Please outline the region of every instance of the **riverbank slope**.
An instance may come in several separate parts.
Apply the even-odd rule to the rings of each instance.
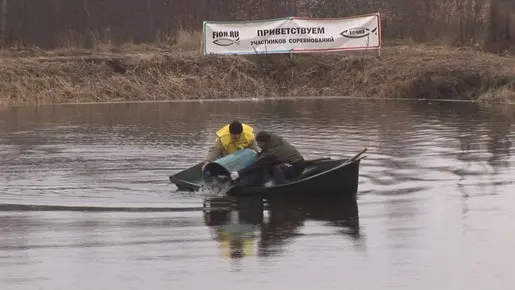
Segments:
[[[0,62],[0,104],[32,104],[169,100],[175,99],[242,98],[258,97],[349,96],[364,98],[414,98],[478,100],[490,102],[515,103],[515,58],[498,56],[470,49],[430,46],[393,46],[383,48],[381,57],[377,57],[376,52],[332,53],[307,54],[290,56],[285,55],[229,56],[202,56],[198,50],[185,50],[178,47],[160,47],[147,45],[134,47],[113,52],[75,51],[70,50],[52,51],[28,51],[2,52]]]

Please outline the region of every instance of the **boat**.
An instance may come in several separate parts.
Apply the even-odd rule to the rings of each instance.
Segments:
[[[256,197],[267,198],[271,196],[288,194],[305,196],[310,195],[345,195],[355,197],[358,187],[360,161],[366,157],[361,155],[368,150],[365,148],[350,158],[334,159],[328,157],[309,160],[306,160],[306,167],[300,176],[281,184],[272,184],[270,177],[266,177],[257,184],[251,185],[233,183],[225,193],[226,196],[244,197]],[[197,191],[206,186],[201,168],[203,163],[199,163],[191,167],[169,176],[170,181],[177,186],[179,191]]]

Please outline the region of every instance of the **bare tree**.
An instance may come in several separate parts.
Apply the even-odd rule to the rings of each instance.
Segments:
[[[178,30],[201,30],[203,20],[243,20],[262,19],[291,16],[342,17],[367,13],[380,12],[383,20],[383,38],[388,39],[408,39],[421,42],[430,41],[441,38],[448,38],[462,44],[472,44],[480,41],[488,19],[488,8],[492,20],[490,24],[489,41],[503,47],[513,39],[513,13],[514,0],[195,0],[27,0],[18,0],[14,1],[0,0],[1,10],[0,35],[4,41],[51,48],[61,45],[63,39],[77,38],[72,41],[75,45],[86,45],[89,40],[120,42],[151,42],[164,36],[172,36]]]
[[[503,53],[514,49],[515,45],[515,2],[511,0],[493,0],[490,9],[490,22],[487,40],[485,44],[485,49],[492,52],[499,53]]]

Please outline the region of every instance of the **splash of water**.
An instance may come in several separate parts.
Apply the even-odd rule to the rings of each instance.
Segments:
[[[205,197],[221,197],[226,196],[227,193],[230,189],[232,185],[230,180],[226,179],[218,178],[213,178],[212,182],[207,183],[205,184],[200,188],[199,193],[203,195]]]

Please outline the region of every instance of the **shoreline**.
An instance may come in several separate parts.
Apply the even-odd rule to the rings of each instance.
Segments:
[[[515,104],[515,58],[496,55],[468,49],[439,46],[405,45],[383,47],[379,58],[376,51],[347,53],[336,52],[287,55],[203,56],[196,50],[188,50],[171,47],[166,48],[148,45],[144,45],[117,52],[74,51],[70,50],[26,52],[3,52],[0,62],[0,104],[10,106],[42,105],[171,102],[193,101],[198,102],[229,101],[259,101],[283,99],[330,98],[363,99],[426,100],[498,103]]]
[[[169,103],[205,103],[228,102],[251,102],[280,101],[313,100],[361,100],[365,101],[370,100],[376,101],[380,100],[391,101],[429,102],[456,103],[475,103],[482,104],[486,102],[477,100],[451,99],[435,99],[428,98],[424,99],[410,98],[399,98],[377,97],[363,97],[341,96],[317,96],[307,97],[309,96],[291,97],[285,96],[283,97],[255,98],[251,97],[247,98],[233,98],[203,99],[181,99],[159,100],[146,100],[112,101],[84,102],[46,103],[33,104],[31,103],[11,104],[0,104],[0,107],[5,106],[16,108],[26,107],[61,106],[94,105],[128,104],[146,104]],[[506,105],[515,105],[515,102],[499,103],[487,102],[485,104]]]

